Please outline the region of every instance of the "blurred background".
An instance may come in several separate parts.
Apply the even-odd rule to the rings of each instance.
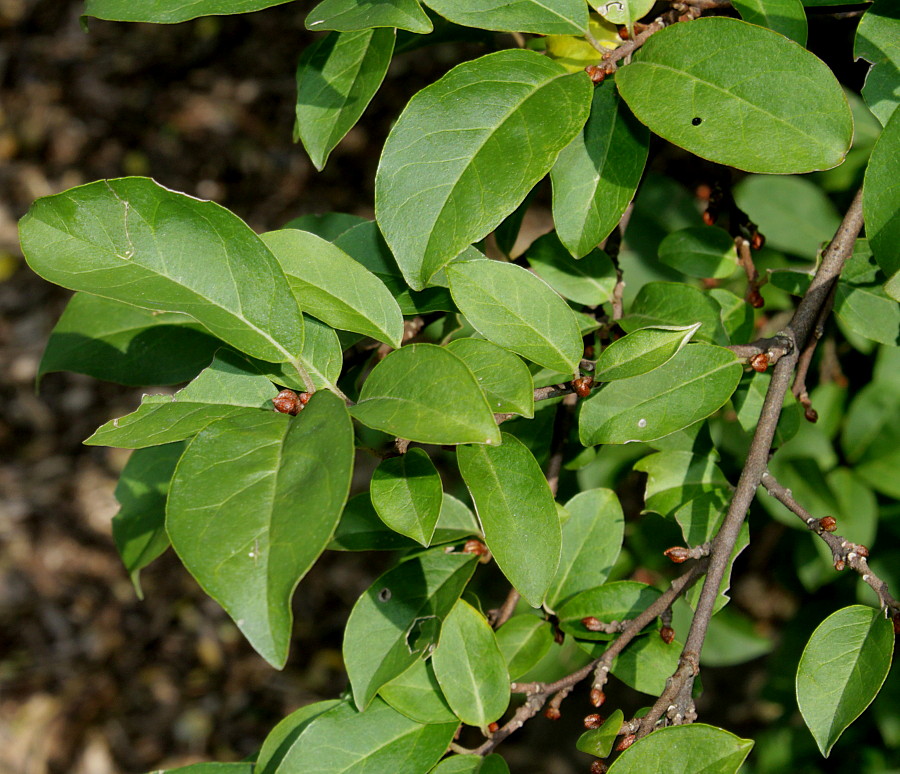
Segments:
[[[165,186],[223,204],[261,232],[305,214],[338,211],[371,217],[375,168],[389,125],[410,96],[458,62],[487,51],[478,35],[396,55],[384,84],[361,121],[333,153],[324,172],[316,173],[301,147],[293,144],[294,70],[299,53],[313,39],[302,23],[313,2],[295,2],[245,16],[205,18],[170,26],[90,21],[84,32],[81,0],[0,0],[0,774],[133,774],[204,760],[236,761],[255,752],[273,725],[299,705],[336,696],[347,686],[339,653],[347,610],[387,563],[383,555],[326,553],[299,587],[295,599],[295,637],[287,668],[277,673],[252,651],[219,606],[206,597],[169,551],[141,573],[145,599],[139,601],[114,549],[109,523],[118,506],[112,493],[128,452],[81,445],[100,424],[135,409],[143,392],[68,373],[49,373],[35,392],[35,379],[44,345],[70,294],[38,278],[25,266],[17,245],[16,224],[35,198],[99,178],[149,175]],[[703,718],[758,738],[755,771],[826,771],[792,705],[792,667],[815,624],[839,606],[827,588],[812,600],[792,572],[776,579],[771,567],[792,562],[795,534],[763,517],[754,525],[754,543],[741,559],[742,580],[734,595],[745,635],[717,647],[736,656],[704,671]],[[692,194],[709,176],[697,160],[654,140],[650,169],[671,177],[648,177],[632,220],[630,250],[654,262],[659,239],[676,224],[697,224],[702,206]],[[501,748],[513,771],[567,774],[587,771],[589,758],[573,750],[587,702],[579,696],[563,724],[537,719]],[[857,771],[888,771],[866,763],[885,739],[900,747],[900,714],[887,697],[878,722],[857,723],[831,758],[837,768],[853,759]],[[852,28],[824,15],[811,25],[811,46],[834,66],[849,87],[858,89],[866,66],[852,64]],[[657,551],[652,522],[639,529],[643,480],[627,471],[637,449],[631,447],[616,469],[635,555],[627,571],[637,578],[644,556]],[[819,177],[816,196],[844,205],[875,137],[871,136],[849,178]],[[551,227],[546,186],[537,196],[524,225],[526,241]],[[614,680],[609,691],[627,711],[644,701]],[[868,381],[872,367],[860,357],[861,371],[848,374],[851,391]],[[856,596],[854,580],[841,580],[843,602]],[[767,300],[773,312],[790,301],[773,293]],[[772,266],[799,260],[771,252]],[[857,760],[853,745],[867,747]]]

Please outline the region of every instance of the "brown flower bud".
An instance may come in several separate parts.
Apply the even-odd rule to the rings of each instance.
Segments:
[[[306,402],[309,400],[308,396],[304,402],[297,393],[288,389],[280,391],[272,401],[275,410],[281,413],[296,415],[302,410]]]
[[[667,549],[662,553],[674,563],[682,563],[691,558],[689,549],[679,546],[674,546]]]
[[[557,720],[561,717],[561,713],[558,707],[552,706],[548,706],[543,713],[545,717],[551,720]]]
[[[618,751],[623,751],[627,749],[635,742],[636,738],[636,734],[628,734],[616,745],[615,749]]]
[[[599,714],[594,713],[586,716],[583,720],[584,727],[587,729],[596,729],[603,725],[605,719]]]
[[[837,528],[837,524],[836,519],[832,516],[827,516],[819,519],[819,525],[821,529],[827,532],[834,532]]]
[[[586,398],[590,395],[592,386],[594,382],[593,376],[583,376],[573,380],[572,385],[577,395],[582,398]]]
[[[581,623],[590,631],[602,631],[605,625],[597,619],[598,618],[591,616],[582,618]]]
[[[593,688],[590,693],[590,700],[591,704],[595,707],[600,707],[605,701],[605,694],[601,689]]]
[[[308,403],[311,398],[311,393],[307,392],[302,392],[298,394],[298,398],[301,404],[304,406]]]
[[[750,292],[747,299],[751,305],[755,308],[762,308],[765,303],[763,298],[759,292],[758,289],[754,288]]]
[[[713,212],[711,208],[709,208],[703,212],[702,215],[703,222],[708,226],[712,226],[716,223],[717,217],[716,213]]]
[[[757,372],[762,373],[766,371],[769,365],[769,358],[767,353],[763,352],[752,356],[749,361],[752,368]]]
[[[499,729],[499,725],[497,722],[493,722],[489,724],[487,728],[489,733],[494,733]]]
[[[856,544],[856,552],[862,557],[867,558],[869,555],[869,551],[867,547],[861,544]]]
[[[466,541],[462,550],[463,553],[472,554],[479,556],[483,556],[488,550],[485,544],[476,539],[471,539]]]
[[[751,236],[750,245],[753,250],[760,250],[765,244],[765,238],[762,234],[755,230]]]
[[[839,559],[835,562],[834,566],[837,571],[843,571],[845,568],[845,564],[844,560],[840,559]]]
[[[669,626],[663,626],[659,632],[661,638],[666,645],[670,644],[674,641],[675,635],[674,629]]]
[[[605,774],[608,770],[607,764],[603,761],[599,760],[595,760],[592,764],[590,770],[592,774]]]
[[[806,420],[812,423],[816,423],[818,420],[818,414],[816,410],[810,406],[805,408],[804,415]]]
[[[598,65],[590,65],[585,68],[585,72],[587,73],[594,84],[599,84],[606,78],[607,74],[605,67]]]

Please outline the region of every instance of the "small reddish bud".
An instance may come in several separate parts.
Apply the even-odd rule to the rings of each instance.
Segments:
[[[834,566],[837,571],[843,571],[845,568],[845,562],[840,559],[835,562]]]
[[[487,728],[489,733],[494,733],[499,729],[499,725],[497,722],[493,722],[489,724]]]
[[[544,714],[545,717],[551,720],[557,720],[561,717],[561,713],[558,707],[550,706],[545,709]]]
[[[581,622],[589,631],[602,631],[604,626],[597,618],[592,616],[589,616],[582,619]]]
[[[769,358],[767,353],[763,352],[752,356],[749,361],[751,366],[756,372],[761,373],[765,372],[769,365]]]
[[[298,398],[301,404],[304,406],[308,403],[311,398],[311,393],[307,392],[302,392],[298,394]]]
[[[701,184],[696,187],[695,192],[697,198],[702,201],[707,201],[711,198],[712,194],[712,188],[707,184]]]
[[[690,558],[690,552],[687,548],[679,546],[675,546],[667,549],[662,553],[674,563],[682,563],[686,561]]]
[[[599,714],[594,713],[586,716],[583,720],[584,727],[587,729],[596,729],[603,725],[605,719]]]
[[[591,774],[606,774],[608,771],[608,767],[605,761],[597,760],[592,763],[590,770]]]
[[[663,626],[660,630],[659,634],[664,643],[668,645],[672,643],[675,637],[675,633],[673,628],[669,626]]]
[[[837,528],[837,524],[836,519],[832,516],[827,516],[819,519],[819,525],[821,529],[827,532],[834,532]]]
[[[307,397],[306,401],[301,400],[297,393],[288,389],[280,391],[272,401],[275,410],[281,413],[296,415],[302,410],[309,398]]]
[[[765,244],[765,238],[762,234],[757,231],[754,231],[751,236],[750,245],[753,250],[760,250]]]
[[[619,36],[621,40],[626,41],[630,39],[628,28],[624,26],[620,26],[617,31]]]
[[[858,543],[856,546],[856,552],[862,557],[867,558],[869,555],[869,551],[867,547]]]
[[[590,693],[590,700],[591,704],[595,707],[600,707],[605,701],[605,694],[602,690],[594,688]]]
[[[804,415],[806,420],[812,423],[816,423],[818,420],[818,414],[816,410],[810,406],[805,408]]]
[[[763,298],[757,289],[753,288],[749,294],[747,299],[751,305],[755,308],[762,308],[765,303]]]
[[[635,742],[636,738],[636,734],[628,734],[616,745],[615,749],[618,751],[623,751],[627,749]]]
[[[478,540],[474,539],[469,539],[464,545],[462,552],[468,554],[483,555],[487,550],[485,545]]]
[[[572,385],[577,395],[582,398],[586,398],[590,395],[592,386],[594,382],[593,376],[583,376],[573,380]]]
[[[704,223],[708,226],[712,226],[716,223],[717,217],[715,213],[713,213],[711,209],[706,209],[702,214],[702,218]]]
[[[585,68],[585,72],[587,73],[594,84],[598,84],[605,80],[607,73],[605,67],[597,65],[590,65]]]

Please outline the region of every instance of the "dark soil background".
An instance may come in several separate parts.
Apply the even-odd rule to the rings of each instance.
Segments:
[[[252,651],[219,606],[207,598],[169,552],[141,574],[146,600],[139,601],[113,547],[109,522],[118,508],[112,492],[128,452],[82,446],[82,440],[107,419],[134,410],[141,392],[67,373],[47,375],[37,395],[34,382],[44,345],[70,294],[41,280],[26,267],[18,247],[16,224],[35,198],[100,178],[147,174],[170,188],[219,202],[263,232],[305,213],[339,211],[371,216],[375,167],[389,124],[410,96],[469,53],[472,44],[447,44],[397,58],[365,118],[333,154],[324,173],[316,173],[300,146],[292,144],[294,69],[299,52],[313,39],[302,22],[312,3],[294,3],[239,17],[211,17],[169,26],[90,21],[87,34],[79,24],[80,0],[0,0],[0,774],[104,774],[147,771],[203,760],[237,760],[256,751],[273,724],[300,705],[337,695],[346,685],[339,651],[347,610],[384,565],[379,556],[327,554],[301,584],[295,599],[295,639],[288,668],[277,673]],[[575,772],[572,764],[545,759],[542,771]]]

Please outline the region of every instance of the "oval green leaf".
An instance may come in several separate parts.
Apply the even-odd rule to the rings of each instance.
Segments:
[[[459,65],[435,83],[416,94],[398,119],[385,143],[376,178],[376,215],[380,227],[410,287],[420,291],[435,273],[472,243],[486,236],[514,211],[534,185],[549,171],[561,149],[572,140],[587,119],[592,85],[583,73],[569,74],[565,68],[530,50],[505,50]]]
[[[356,602],[348,619],[343,642],[343,656],[357,707],[366,708],[381,687],[405,672],[412,664],[429,654],[437,644],[442,623],[460,596],[475,569],[475,555],[456,553],[448,553],[438,549],[422,553],[403,562],[380,576]]]
[[[559,568],[547,595],[547,604],[557,607],[576,594],[587,589],[602,585],[606,580],[621,550],[624,534],[624,515],[617,496],[612,490],[599,488],[582,491],[569,500],[565,506],[570,518],[562,527],[562,548]]]
[[[866,76],[862,94],[872,113],[878,118],[882,125],[886,125],[900,102],[900,87],[897,76],[900,65],[900,23],[893,0],[876,0],[865,13],[857,28],[854,44],[854,56],[869,61],[872,65]]]
[[[405,439],[430,444],[454,444],[467,443],[500,444],[500,433],[487,400],[475,377],[460,358],[444,348],[429,344],[413,344],[392,352],[373,369],[363,386],[358,403],[350,409],[352,415],[364,424]]]
[[[289,0],[188,0],[174,3],[170,0],[143,0],[137,4],[132,0],[86,0],[84,15],[114,21],[141,22],[168,24],[186,21],[202,16],[239,14],[252,12],[289,2]]]
[[[294,361],[303,345],[303,319],[281,269],[264,243],[237,216],[216,204],[171,191],[146,178],[123,178],[95,182],[37,200],[19,223],[22,248],[30,267],[39,275],[56,284],[149,309],[189,314],[217,337],[249,355],[271,362]]]
[[[702,278],[725,278],[731,275],[738,266],[734,242],[730,235],[721,228],[703,226],[689,228],[673,232],[664,238],[659,248],[659,258],[661,262],[674,268],[687,276]]]
[[[587,731],[580,736],[576,743],[576,748],[580,751],[601,758],[605,758],[611,753],[616,739],[624,720],[624,714],[621,709],[616,709],[601,726]]]
[[[603,382],[634,377],[651,371],[663,365],[678,353],[690,340],[703,323],[698,322],[688,326],[663,326],[638,329],[613,342],[602,351],[596,363],[594,375],[595,380]]]
[[[531,373],[521,359],[514,354],[488,341],[471,338],[461,338],[450,341],[446,348],[461,359],[472,372],[486,396],[492,411],[496,413],[514,413],[530,418],[534,416],[534,387]]]
[[[537,0],[519,0],[514,3],[486,3],[482,0],[425,0],[426,5],[448,20],[459,25],[500,31],[523,32],[545,35],[558,34],[582,34],[588,29],[588,14],[584,0],[556,0],[550,3]]]
[[[631,29],[634,23],[647,14],[652,8],[655,0],[611,0],[607,1],[601,0],[590,0],[590,3],[602,17],[613,24],[624,25]]]
[[[826,64],[794,42],[773,31],[730,18],[710,17],[668,27],[649,38],[632,64],[618,69],[615,80],[620,93],[637,117],[655,133],[703,158],[751,172],[798,173],[831,168],[841,163],[851,144],[852,120],[848,102],[837,80]]]
[[[458,720],[447,702],[435,675],[432,660],[416,660],[405,672],[379,688],[379,696],[400,713],[419,723],[450,723]]]
[[[394,774],[419,774],[430,769],[445,752],[458,727],[458,722],[425,725],[417,723],[393,709],[381,699],[376,699],[365,712],[357,711],[351,703],[343,702],[313,719],[286,753],[275,774],[337,774],[364,774],[374,772],[390,772]]]
[[[813,633],[805,647],[798,666],[796,681],[797,700],[801,713],[823,756],[827,757],[841,734],[869,705],[881,689],[890,668],[894,642],[893,627],[881,612],[866,606],[854,605],[837,611],[824,620]]]
[[[579,420],[579,433],[582,444],[588,446],[600,443],[626,443],[632,441],[649,441],[668,435],[712,414],[725,403],[736,389],[742,373],[741,365],[729,350],[695,342],[686,347],[664,365],[646,374],[614,382],[593,393],[582,405]]]
[[[576,317],[569,306],[546,283],[524,268],[513,264],[487,260],[454,262],[446,271],[454,301],[473,327],[487,339],[540,365],[558,372],[575,372],[583,353],[583,344]]]
[[[900,177],[897,173],[897,159],[900,152],[900,111],[895,110],[873,149],[866,171],[863,188],[863,211],[868,242],[875,257],[888,279],[900,270]]]
[[[449,705],[460,719],[468,725],[483,727],[501,717],[509,704],[510,694],[509,677],[506,662],[497,644],[493,631],[484,616],[465,601],[459,600],[445,620],[441,632],[440,642],[432,657],[435,674]]]
[[[532,270],[563,297],[587,306],[596,306],[610,301],[616,282],[615,269],[609,256],[599,249],[594,249],[581,259],[575,261],[556,233],[552,232],[537,239],[527,250],[526,257]]]
[[[305,49],[298,63],[296,76],[297,86],[295,139],[299,138],[316,168],[322,171],[331,151],[357,122],[381,84],[391,60],[396,34],[394,29],[379,28],[329,34]]]
[[[417,0],[379,0],[375,3],[364,0],[323,0],[308,15],[305,22],[307,29],[318,31],[325,30],[352,31],[380,27],[393,27],[421,34],[431,32],[434,27]]]
[[[689,725],[672,726],[660,729],[639,740],[618,757],[609,770],[609,774],[646,774],[650,771],[664,771],[668,774],[694,774],[701,771],[719,774],[737,774],[753,745],[753,741],[741,738],[722,729],[703,724],[696,723]]]
[[[169,494],[166,525],[172,544],[184,564],[208,594],[223,606],[256,650],[277,669],[283,666],[287,658],[292,624],[291,597],[296,586],[331,539],[348,494],[353,464],[353,427],[343,401],[329,391],[316,392],[299,417],[261,412],[214,421],[194,437],[178,464]]]
[[[734,0],[733,4],[743,20],[749,23],[765,27],[780,33],[793,40],[802,46],[806,46],[808,29],[804,4],[799,0]]]
[[[641,287],[626,316],[620,322],[621,327],[630,332],[644,327],[689,326],[697,322],[702,323],[694,336],[695,339],[723,345],[729,343],[721,320],[720,307],[709,295],[692,286],[674,282],[649,282]]]
[[[477,755],[454,755],[443,760],[430,774],[509,774],[509,768],[505,760],[499,754],[492,754],[485,757]]]
[[[337,700],[325,700],[303,706],[281,720],[269,734],[264,741],[256,761],[254,774],[275,774],[285,755],[305,728],[317,717],[341,703]]]
[[[461,446],[457,451],[459,469],[475,503],[476,511],[484,531],[485,541],[502,572],[533,607],[540,606],[557,570],[561,548],[561,532],[559,518],[552,493],[536,460],[527,447],[513,436],[503,432],[501,446]]]
[[[585,256],[610,234],[620,220],[633,197],[645,167],[649,146],[649,133],[621,100],[611,80],[595,88],[589,117],[583,129],[560,154],[551,171],[553,220],[560,240],[576,259]]]
[[[381,520],[394,531],[409,537],[426,546],[430,544],[442,506],[443,495],[441,478],[427,453],[420,448],[412,448],[402,455],[383,460],[373,474],[370,486],[370,492],[372,503]]]
[[[514,615],[496,631],[497,644],[506,661],[510,679],[515,680],[529,672],[548,652],[554,641],[551,624],[539,616],[531,614]]]
[[[403,332],[403,321],[400,309],[387,287],[373,274],[337,247],[314,234],[294,229],[285,229],[264,234],[261,238],[281,265],[291,290],[307,312],[336,328],[357,332],[369,336],[399,348]]]

